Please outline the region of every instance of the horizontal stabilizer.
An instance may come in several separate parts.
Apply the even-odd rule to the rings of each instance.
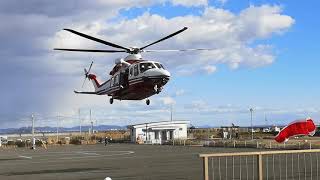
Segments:
[[[74,93],[81,94],[96,94],[96,92],[90,92],[76,91],[75,89]]]

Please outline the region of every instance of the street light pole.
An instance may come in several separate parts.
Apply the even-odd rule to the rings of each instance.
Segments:
[[[170,109],[170,113],[171,121],[173,120],[172,111],[172,105],[171,103]]]
[[[81,137],[82,129],[82,125],[81,118],[80,107],[78,110],[78,116],[80,125],[79,126],[79,131]]]
[[[251,138],[253,141],[253,108],[250,108],[251,118]]]
[[[35,149],[35,142],[34,129],[34,114],[32,114],[31,118],[32,116],[32,149]]]
[[[59,141],[59,126],[60,116],[58,113],[57,120],[57,125],[56,136],[56,140],[58,144]]]

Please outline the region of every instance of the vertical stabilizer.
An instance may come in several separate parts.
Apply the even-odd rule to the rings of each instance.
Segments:
[[[92,82],[96,92],[97,90],[98,92],[99,86],[100,88],[100,83],[98,81],[96,77],[97,76],[93,74],[89,74],[88,77]]]

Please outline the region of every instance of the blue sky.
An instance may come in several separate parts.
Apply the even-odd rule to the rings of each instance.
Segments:
[[[38,4],[39,2],[20,4],[14,1],[2,1],[0,18],[8,24],[0,28],[2,42],[0,54],[3,77],[10,74],[12,79],[5,79],[1,106],[3,110],[0,119],[4,127],[21,126],[28,124],[31,113],[36,113],[40,124],[56,125],[55,116],[59,114],[75,118],[63,119],[65,127],[77,125],[77,110],[81,109],[83,120],[87,122],[89,108],[94,112],[94,118],[99,120],[101,124],[116,124],[123,125],[150,121],[169,120],[171,103],[174,110],[174,119],[190,120],[192,124],[217,126],[234,124],[246,126],[250,124],[249,107],[255,108],[254,124],[285,124],[293,120],[310,116],[319,122],[320,112],[319,94],[320,86],[318,82],[319,50],[317,43],[320,39],[320,21],[317,22],[319,2],[269,1],[264,0],[254,1],[244,1],[228,0],[223,3],[217,0],[195,4],[188,0],[157,2],[142,0],[136,4],[128,2],[118,3],[110,1],[105,4],[97,1],[83,4],[76,2],[63,7],[53,2],[45,2],[35,10],[33,3]],[[164,63],[173,76],[162,93],[151,98],[151,106],[145,106],[144,102],[117,102],[109,106],[107,97],[76,96],[72,93],[73,89],[80,89],[83,77],[82,68],[88,66],[91,58],[95,60],[93,70],[102,80],[107,79],[106,72],[112,68],[113,59],[122,55],[81,54],[52,52],[53,47],[70,47],[95,48],[100,46],[60,30],[64,28],[72,28],[110,41],[129,46],[131,43],[139,45],[155,40],[184,26],[189,26],[188,30],[177,37],[153,47],[153,49],[180,48],[217,48],[217,51],[205,53],[155,54],[144,54],[145,58],[155,59]],[[13,33],[15,29],[20,29],[19,35]],[[86,88],[90,89],[91,84],[87,83]],[[17,7],[11,12],[10,7]]]

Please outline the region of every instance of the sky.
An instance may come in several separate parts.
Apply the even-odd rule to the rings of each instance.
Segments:
[[[2,0],[0,4],[0,70],[2,81],[0,99],[0,128],[28,126],[31,122],[31,113],[35,114],[37,126],[56,126],[59,118],[60,126],[70,127],[79,125],[79,110],[82,124],[90,124],[89,111],[92,110],[92,118],[99,124],[125,125],[145,122],[170,120],[170,110],[172,106],[173,120],[189,120],[194,126],[213,126],[232,125],[249,126],[251,122],[249,109],[253,107],[253,125],[285,124],[297,119],[312,117],[318,124],[320,120],[319,70],[319,60],[320,22],[316,20],[320,15],[318,9],[320,2],[314,1],[302,2],[286,0],[254,0],[250,1],[226,0],[171,0],[150,1],[146,0],[104,0],[81,1],[72,0],[62,3],[46,0],[19,1],[15,0]],[[124,54],[79,53],[53,51],[53,48],[110,48],[66,32],[62,28],[69,28],[125,46],[142,46],[187,26],[188,30],[168,40],[155,45],[151,49],[213,48],[213,51],[169,53],[143,53],[144,58],[161,62],[171,72],[172,77],[161,93],[150,98],[151,104],[147,107],[144,101],[116,101],[110,106],[108,96],[80,95],[73,94],[73,90],[92,90],[92,84],[88,82],[81,88],[84,77],[83,68],[87,67],[94,61],[92,72],[96,74],[101,81],[108,79],[108,74],[114,64],[114,59],[127,56]]]

